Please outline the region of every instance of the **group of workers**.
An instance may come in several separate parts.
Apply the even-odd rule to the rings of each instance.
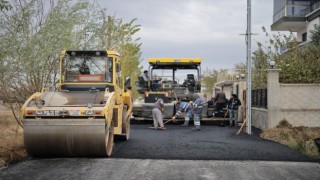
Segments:
[[[174,121],[176,118],[181,116],[182,112],[185,112],[185,118],[184,122],[181,126],[188,126],[191,117],[194,121],[194,126],[193,130],[200,131],[200,121],[203,108],[205,104],[209,106],[216,106],[213,114],[214,117],[216,113],[222,112],[223,108],[226,106],[229,113],[229,120],[230,126],[237,126],[238,122],[237,123],[238,115],[238,108],[241,104],[241,103],[236,94],[232,94],[230,100],[226,99],[225,93],[218,88],[216,88],[216,94],[214,99],[213,97],[210,101],[206,102],[198,95],[200,94],[194,93],[193,96],[192,101],[188,102],[180,101],[176,104],[178,108],[176,114],[172,118]],[[154,125],[152,128],[156,129],[165,130],[162,113],[164,110],[164,102],[160,97],[155,103],[152,112]],[[150,81],[150,77],[148,75],[148,71],[145,70],[141,77],[146,81]]]
[[[194,123],[194,127],[191,129],[199,131],[200,129],[200,123],[201,115],[203,110],[204,102],[202,98],[196,93],[193,96],[193,101],[187,102],[181,101],[177,102],[177,110],[176,114],[171,119],[174,120],[182,115],[182,112],[185,112],[185,117],[184,122],[181,126],[188,126],[191,117],[193,117]],[[217,90],[216,97],[207,102],[208,107],[211,103],[217,108],[215,108],[213,116],[220,111],[222,111],[223,106],[222,103],[226,104],[227,109],[227,113],[229,113],[229,127],[237,126],[238,122],[238,109],[241,104],[241,102],[238,98],[236,94],[232,94],[231,98],[228,101],[225,97],[223,101],[218,101],[220,96],[225,96],[223,91]],[[166,129],[163,122],[162,112],[164,109],[164,105],[163,101],[160,97],[154,104],[154,109],[152,110],[154,126],[153,128],[162,130]]]
[[[196,126],[192,129],[195,130],[200,130],[200,120],[203,108],[203,101],[197,93],[193,94],[193,101],[187,102],[182,102],[184,101],[177,102],[178,110],[175,115],[175,116],[172,117],[172,120],[176,120],[176,116],[181,116],[182,112],[186,112],[184,124],[181,126],[187,126],[189,125],[189,121],[193,114],[194,125]],[[156,129],[164,130],[166,129],[164,126],[163,120],[162,111],[164,111],[164,103],[163,101],[160,97],[155,103],[152,112],[154,125],[153,128]]]

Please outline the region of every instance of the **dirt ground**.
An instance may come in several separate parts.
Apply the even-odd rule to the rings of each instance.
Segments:
[[[281,144],[283,144],[290,147],[291,148],[295,149],[308,156],[320,160],[320,154],[313,139],[320,138],[320,128],[318,127],[311,128],[309,127],[278,127],[276,128],[272,128],[265,131],[261,134],[262,138],[277,142]]]
[[[23,145],[23,129],[20,127],[18,125],[14,119],[10,111],[6,110],[5,111],[2,106],[0,110],[0,163],[0,169],[10,164],[11,163],[21,159],[27,155]]]

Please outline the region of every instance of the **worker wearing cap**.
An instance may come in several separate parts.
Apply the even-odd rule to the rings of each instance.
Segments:
[[[193,94],[193,108],[192,110],[194,122],[195,128],[194,126],[193,130],[200,130],[200,117],[202,113],[203,107],[203,101],[197,93]]]
[[[185,120],[183,125],[181,126],[187,126],[189,125],[189,121],[192,116],[192,101],[188,102],[185,102],[181,101],[177,103],[178,107],[178,110],[174,117],[171,119],[175,119],[177,115],[178,116],[182,116],[181,115],[182,112],[186,112],[185,116]]]

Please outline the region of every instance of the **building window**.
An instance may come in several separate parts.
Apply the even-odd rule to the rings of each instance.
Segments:
[[[308,32],[302,34],[302,42],[306,42],[307,40],[307,33]]]

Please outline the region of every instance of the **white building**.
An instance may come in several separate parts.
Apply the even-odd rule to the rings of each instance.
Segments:
[[[320,0],[274,0],[274,4],[273,23],[271,26],[271,31],[288,31],[297,33],[297,40],[302,43],[306,42],[311,41],[310,36],[310,31],[314,29],[314,25],[320,25]]]

